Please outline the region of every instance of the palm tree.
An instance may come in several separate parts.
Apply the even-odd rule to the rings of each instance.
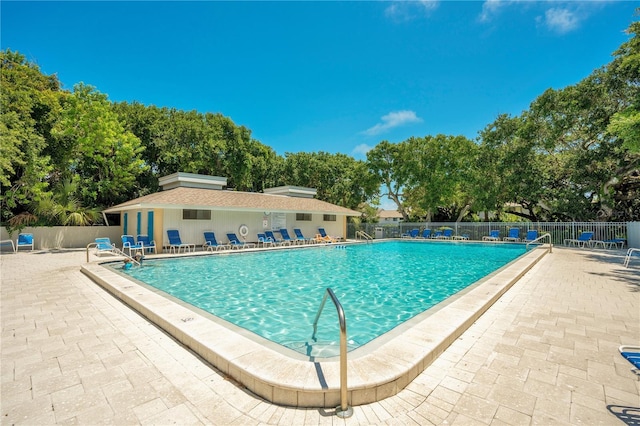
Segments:
[[[100,221],[101,217],[98,209],[83,207],[78,199],[75,195],[77,187],[77,182],[65,181],[54,187],[52,194],[39,201],[35,209],[38,218],[50,225],[81,226],[86,226],[91,225]]]

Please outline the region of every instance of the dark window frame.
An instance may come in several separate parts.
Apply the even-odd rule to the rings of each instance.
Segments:
[[[211,220],[211,210],[191,209],[182,209],[182,220]]]
[[[296,221],[312,221],[312,214],[310,213],[296,213]]]

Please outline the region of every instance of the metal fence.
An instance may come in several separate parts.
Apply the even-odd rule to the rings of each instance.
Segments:
[[[355,232],[359,230],[365,232],[375,238],[399,238],[404,233],[416,228],[420,230],[429,229],[433,231],[449,228],[453,230],[453,235],[468,235],[470,240],[481,240],[493,230],[499,230],[501,238],[509,235],[509,229],[518,228],[520,232],[520,237],[524,238],[529,230],[537,230],[539,236],[547,233],[551,235],[553,244],[563,244],[565,239],[576,239],[583,232],[594,232],[593,240],[609,240],[619,238],[627,239],[627,222],[427,222],[417,223],[381,224],[370,223],[348,224],[347,233],[347,238],[355,238]]]

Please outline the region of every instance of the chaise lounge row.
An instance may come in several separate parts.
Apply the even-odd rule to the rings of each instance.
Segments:
[[[618,244],[623,249],[626,241],[627,240],[622,238],[618,238],[603,240],[593,240],[594,232],[588,231],[584,231],[575,239],[564,239],[564,245],[568,246],[572,246],[585,248],[586,247],[597,248],[598,246],[602,246],[602,248],[618,248]]]
[[[203,249],[211,251],[226,250],[246,248],[301,244],[329,243],[338,242],[337,238],[329,236],[323,228],[319,228],[319,233],[312,238],[306,238],[300,229],[294,228],[295,238],[291,237],[286,229],[277,230],[283,238],[277,238],[272,230],[257,234],[258,239],[255,243],[241,240],[235,233],[226,233],[228,243],[218,242],[213,231],[204,231],[204,240]],[[116,254],[132,256],[136,253],[157,253],[157,247],[155,241],[150,239],[148,235],[140,234],[135,238],[131,235],[121,235],[122,250],[118,249],[107,237],[95,239],[96,254]],[[170,252],[195,251],[196,244],[183,242],[178,230],[167,230],[168,243],[165,247]]]
[[[469,234],[453,235],[453,229],[447,228],[433,232],[431,229],[425,229],[420,233],[419,229],[415,228],[401,235],[402,238],[442,239],[467,240],[470,238]],[[511,228],[507,237],[502,238],[503,241],[521,242],[519,241],[528,242],[533,241],[538,238],[538,230],[531,230],[527,231],[527,235],[525,239],[520,240],[520,230],[517,228]],[[481,237],[483,241],[500,241],[500,230],[491,230],[489,235]]]

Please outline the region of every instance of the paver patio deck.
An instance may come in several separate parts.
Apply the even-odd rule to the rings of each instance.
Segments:
[[[640,344],[640,267],[622,268],[623,252],[555,248],[534,267],[402,392],[379,402],[355,407],[351,419],[338,419],[330,410],[290,408],[269,404],[247,392],[88,279],[78,270],[85,257],[84,251],[2,254],[0,258],[2,340],[1,344],[2,384],[0,394],[2,424],[320,424],[480,424],[637,424],[640,420],[640,378],[617,352],[620,344]]]

